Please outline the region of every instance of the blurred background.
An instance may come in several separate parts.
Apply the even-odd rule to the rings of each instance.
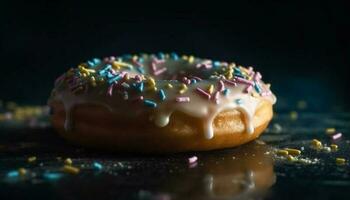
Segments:
[[[0,39],[1,66],[0,99],[5,102],[10,100],[25,104],[45,104],[56,77],[71,67],[76,67],[78,63],[94,57],[101,57],[129,53],[174,52],[181,54],[192,54],[196,56],[218,60],[233,61],[244,66],[252,65],[263,74],[265,82],[272,82],[272,88],[279,99],[277,108],[281,110],[287,107],[292,107],[299,101],[307,102],[309,109],[316,111],[333,110],[350,110],[349,85],[350,49],[349,12],[345,2],[328,1],[283,3],[279,2],[269,3],[247,1],[243,3],[233,3],[229,5],[212,5],[176,2],[172,1],[155,4],[116,1],[112,4],[104,4],[100,2],[77,1],[69,3],[20,3],[14,1],[2,3],[0,15],[1,24]]]

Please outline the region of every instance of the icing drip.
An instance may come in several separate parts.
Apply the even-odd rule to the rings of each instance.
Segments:
[[[181,57],[165,54],[159,58],[154,55],[140,55],[135,61],[135,56],[118,58],[110,57],[103,60],[94,59],[87,64],[81,65],[76,69],[72,69],[55,81],[55,88],[48,102],[58,100],[64,103],[66,114],[64,128],[68,131],[72,130],[74,124],[71,113],[75,106],[83,104],[95,104],[105,107],[115,114],[127,118],[134,119],[143,114],[149,115],[151,120],[159,127],[164,127],[169,124],[171,115],[176,111],[200,119],[203,125],[203,134],[205,138],[210,139],[214,137],[213,122],[216,116],[222,111],[235,109],[241,112],[244,119],[245,129],[248,134],[254,133],[253,117],[258,104],[264,99],[274,104],[276,99],[269,89],[269,85],[263,83],[259,72],[255,73],[251,68],[247,69],[223,62],[213,62],[207,59],[202,59],[191,57]],[[178,80],[168,80],[174,77]],[[156,76],[157,80],[151,77]]]

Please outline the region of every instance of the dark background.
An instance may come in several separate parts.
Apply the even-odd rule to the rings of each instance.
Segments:
[[[245,66],[252,65],[263,74],[265,81],[272,83],[272,88],[280,100],[278,105],[293,104],[299,100],[306,100],[312,109],[321,111],[325,109],[342,108],[349,110],[348,80],[350,63],[349,57],[350,53],[349,12],[345,2],[326,1],[281,3],[281,2],[268,3],[247,1],[242,3],[208,5],[203,3],[196,4],[187,2],[166,1],[152,4],[129,1],[109,3],[83,1],[74,3],[22,3],[14,2],[2,3],[0,16],[1,20],[1,62],[0,99],[5,101],[12,100],[22,103],[45,104],[55,78],[69,68],[74,67],[79,63],[93,57],[100,57],[127,53],[171,51],[219,60],[234,61]]]

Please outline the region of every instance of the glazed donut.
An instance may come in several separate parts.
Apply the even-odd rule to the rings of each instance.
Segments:
[[[126,55],[119,57],[107,57],[102,60],[95,58],[72,68],[56,79],[54,88],[51,93],[48,103],[52,110],[52,124],[59,134],[70,141],[85,146],[106,149],[116,151],[141,152],[176,152],[210,150],[237,146],[257,138],[267,126],[273,115],[272,107],[276,100],[270,89],[270,85],[263,83],[261,73],[253,71],[252,67],[247,68],[231,63],[215,61],[185,55],[180,57],[175,53],[167,54],[150,54]]]

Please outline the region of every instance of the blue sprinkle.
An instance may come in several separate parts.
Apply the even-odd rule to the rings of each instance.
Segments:
[[[136,68],[138,71],[139,72],[142,74],[145,74],[144,68],[142,67],[138,67]]]
[[[163,60],[165,57],[164,53],[160,52],[158,54],[158,59]]]
[[[103,168],[102,164],[98,163],[99,162],[94,162],[93,164],[94,168],[99,169],[97,170],[101,170]]]
[[[50,180],[55,180],[60,179],[63,175],[61,173],[47,172],[43,174],[43,177]]]
[[[141,92],[143,92],[144,88],[144,82],[141,82],[139,85],[138,90]]]
[[[95,63],[94,65],[94,62],[90,61],[87,61],[87,62],[89,66],[90,67],[94,67]]]
[[[101,63],[101,60],[97,58],[93,58],[93,62],[96,66],[97,65]]]
[[[172,53],[171,54],[171,58],[175,60],[178,60],[179,58],[179,56],[174,52]]]
[[[243,103],[243,100],[241,99],[237,99],[236,98],[235,103],[239,105]]]
[[[14,171],[11,171],[7,173],[7,177],[15,177],[19,176],[19,172],[16,170],[12,170]]]
[[[107,78],[112,78],[116,75],[114,75],[110,72],[107,72],[106,76],[107,74]]]
[[[116,81],[120,80],[122,78],[121,74],[119,74],[114,77],[108,80],[108,83],[111,84]]]
[[[160,99],[163,101],[167,98],[166,97],[165,93],[163,89],[162,88],[159,92]]]
[[[99,71],[99,75],[101,75],[101,76],[106,74],[109,69],[111,69],[112,65],[108,64],[103,68],[103,69]]]
[[[226,97],[230,92],[230,91],[227,87],[226,90],[225,88],[223,92]]]
[[[254,86],[256,91],[259,93],[261,93],[261,89],[257,83],[255,82]]]
[[[144,100],[144,104],[149,107],[153,108],[157,107],[157,103],[153,102],[155,101],[148,100]]]
[[[215,68],[220,67],[221,63],[218,61],[214,61],[214,63],[213,64]]]
[[[191,84],[196,84],[197,82],[197,80],[195,79],[191,79]]]
[[[138,60],[138,62],[143,63],[144,61],[144,60],[141,56]]]

